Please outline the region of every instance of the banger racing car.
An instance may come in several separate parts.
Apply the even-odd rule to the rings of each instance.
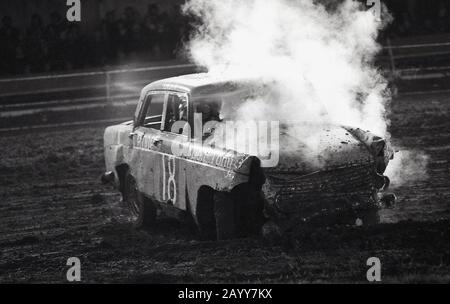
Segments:
[[[106,128],[104,135],[104,150],[106,171],[102,176],[103,182],[114,184],[121,193],[131,212],[133,224],[137,227],[155,223],[159,209],[169,214],[191,218],[204,236],[220,239],[259,234],[265,224],[275,225],[279,231],[284,232],[298,225],[325,218],[331,218],[345,224],[373,224],[379,222],[378,209],[394,203],[395,196],[383,194],[389,185],[389,179],[383,174],[394,153],[388,141],[367,131],[356,128],[327,124],[308,125],[304,122],[281,122],[279,129],[279,146],[276,165],[266,166],[261,156],[232,149],[218,144],[216,127],[205,129],[206,124],[213,120],[220,125],[226,123],[221,114],[227,104],[255,93],[255,83],[247,80],[227,79],[204,73],[199,73],[159,80],[148,85],[142,90],[133,120]],[[320,164],[310,161],[304,144],[286,131],[289,124],[314,130],[314,137],[325,144],[319,157]],[[173,148],[180,144],[189,153],[177,153]],[[201,133],[200,138],[194,134],[196,125],[200,125]],[[284,149],[284,140],[289,140],[289,149]]]

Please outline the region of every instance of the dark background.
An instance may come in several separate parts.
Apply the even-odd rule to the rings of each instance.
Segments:
[[[115,64],[126,61],[140,61],[167,58],[174,58],[181,42],[185,40],[189,26],[188,20],[180,14],[180,1],[175,0],[167,1],[116,1],[112,0],[94,1],[81,1],[82,8],[81,22],[68,22],[66,18],[66,12],[68,8],[62,0],[31,0],[25,1],[1,1],[0,8],[2,23],[0,29],[0,75],[15,75],[55,71],[61,71]]]
[[[182,57],[180,50],[192,29],[192,18],[180,14],[180,5],[185,1],[179,0],[160,1],[130,0],[121,1],[115,0],[96,0],[82,1],[82,22],[67,22],[66,13],[68,8],[63,0],[7,0],[0,3],[0,59],[0,76],[40,73],[88,68],[132,62],[142,62]],[[386,38],[394,39],[418,37],[414,40],[420,41],[422,36],[446,34],[450,29],[449,1],[437,0],[422,1],[412,0],[405,1],[397,0],[381,1],[387,5],[395,20],[380,37],[381,43],[386,44]],[[444,38],[435,37],[436,42]]]

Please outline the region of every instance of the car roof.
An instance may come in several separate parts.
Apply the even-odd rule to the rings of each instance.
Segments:
[[[145,96],[149,91],[168,90],[191,94],[191,96],[198,96],[233,92],[241,89],[253,87],[257,84],[256,80],[225,77],[221,75],[206,73],[196,73],[194,74],[190,74],[174,77],[164,79],[153,82],[143,88],[141,96]]]

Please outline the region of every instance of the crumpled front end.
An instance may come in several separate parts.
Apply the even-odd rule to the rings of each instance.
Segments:
[[[291,154],[288,162],[280,154],[280,164],[274,168],[265,168],[266,182],[262,188],[266,199],[266,213],[268,217],[285,226],[307,221],[317,217],[348,210],[365,210],[376,209],[381,206],[377,193],[385,187],[388,180],[382,175],[389,161],[393,156],[393,151],[387,141],[370,133],[361,130],[341,127],[327,127],[316,134],[324,143],[325,148],[320,151],[320,164],[312,165],[310,161],[304,163],[300,162],[302,151],[298,151],[299,161],[294,162]]]

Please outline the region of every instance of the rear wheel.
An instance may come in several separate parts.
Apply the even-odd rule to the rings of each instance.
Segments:
[[[235,207],[237,236],[242,237],[257,236],[261,235],[263,225],[265,222],[264,211],[263,213],[264,205],[264,199],[261,192],[256,191],[252,189],[244,188],[245,192],[243,191],[236,192],[234,196],[234,200],[236,203]]]
[[[200,236],[201,240],[212,240],[216,238],[215,228],[214,209],[214,190],[209,187],[203,187],[199,190],[198,197],[198,201],[196,210],[196,214]]]
[[[131,221],[134,227],[138,228],[149,225],[153,224],[155,221],[157,212],[156,207],[152,201],[148,199],[140,192],[138,190],[136,182],[134,178],[128,170],[125,176],[124,182],[123,193],[123,201],[127,203],[131,216]]]

